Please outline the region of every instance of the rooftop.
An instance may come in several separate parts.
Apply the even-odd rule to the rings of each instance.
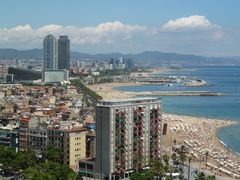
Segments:
[[[98,101],[97,106],[102,106],[107,107],[114,106],[118,106],[130,104],[136,104],[153,103],[159,103],[160,101],[160,99],[159,98],[149,97],[140,97],[136,98],[122,99],[118,100],[120,99],[112,100],[102,100]]]

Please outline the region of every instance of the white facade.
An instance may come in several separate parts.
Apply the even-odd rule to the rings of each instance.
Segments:
[[[43,57],[44,61],[43,68],[45,70],[54,70],[58,69],[58,45],[56,37],[52,36],[54,35],[49,34],[44,38],[43,45]]]

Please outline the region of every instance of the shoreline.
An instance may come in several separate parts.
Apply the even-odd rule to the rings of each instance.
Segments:
[[[240,123],[233,120],[228,120],[230,121],[237,122],[232,124],[231,124],[217,128],[216,131],[216,136],[218,139],[220,144],[226,149],[230,151],[234,154],[240,157],[240,152],[237,152],[232,149],[226,144],[225,145],[224,141],[221,140],[218,134],[218,130],[222,128],[225,128],[229,126],[235,125],[239,125]]]

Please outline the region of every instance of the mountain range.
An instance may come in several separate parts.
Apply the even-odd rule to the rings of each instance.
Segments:
[[[78,60],[100,60],[104,61],[109,60],[112,58],[120,58],[118,57],[128,58],[132,59],[135,63],[140,64],[151,66],[182,66],[186,65],[190,66],[203,65],[240,65],[240,57],[210,57],[194,55],[190,55],[174,53],[168,53],[156,51],[147,51],[139,53],[133,54],[114,53],[98,54],[91,54],[71,51],[70,57],[72,62]],[[13,49],[0,49],[0,60],[3,59],[5,60],[10,59],[33,59],[42,60],[42,49],[19,50]]]

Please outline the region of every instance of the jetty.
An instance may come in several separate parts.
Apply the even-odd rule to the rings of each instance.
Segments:
[[[148,96],[152,95],[153,96],[224,96],[224,94],[223,93],[219,93],[208,91],[154,91],[150,92],[141,92],[140,95],[144,95]]]

